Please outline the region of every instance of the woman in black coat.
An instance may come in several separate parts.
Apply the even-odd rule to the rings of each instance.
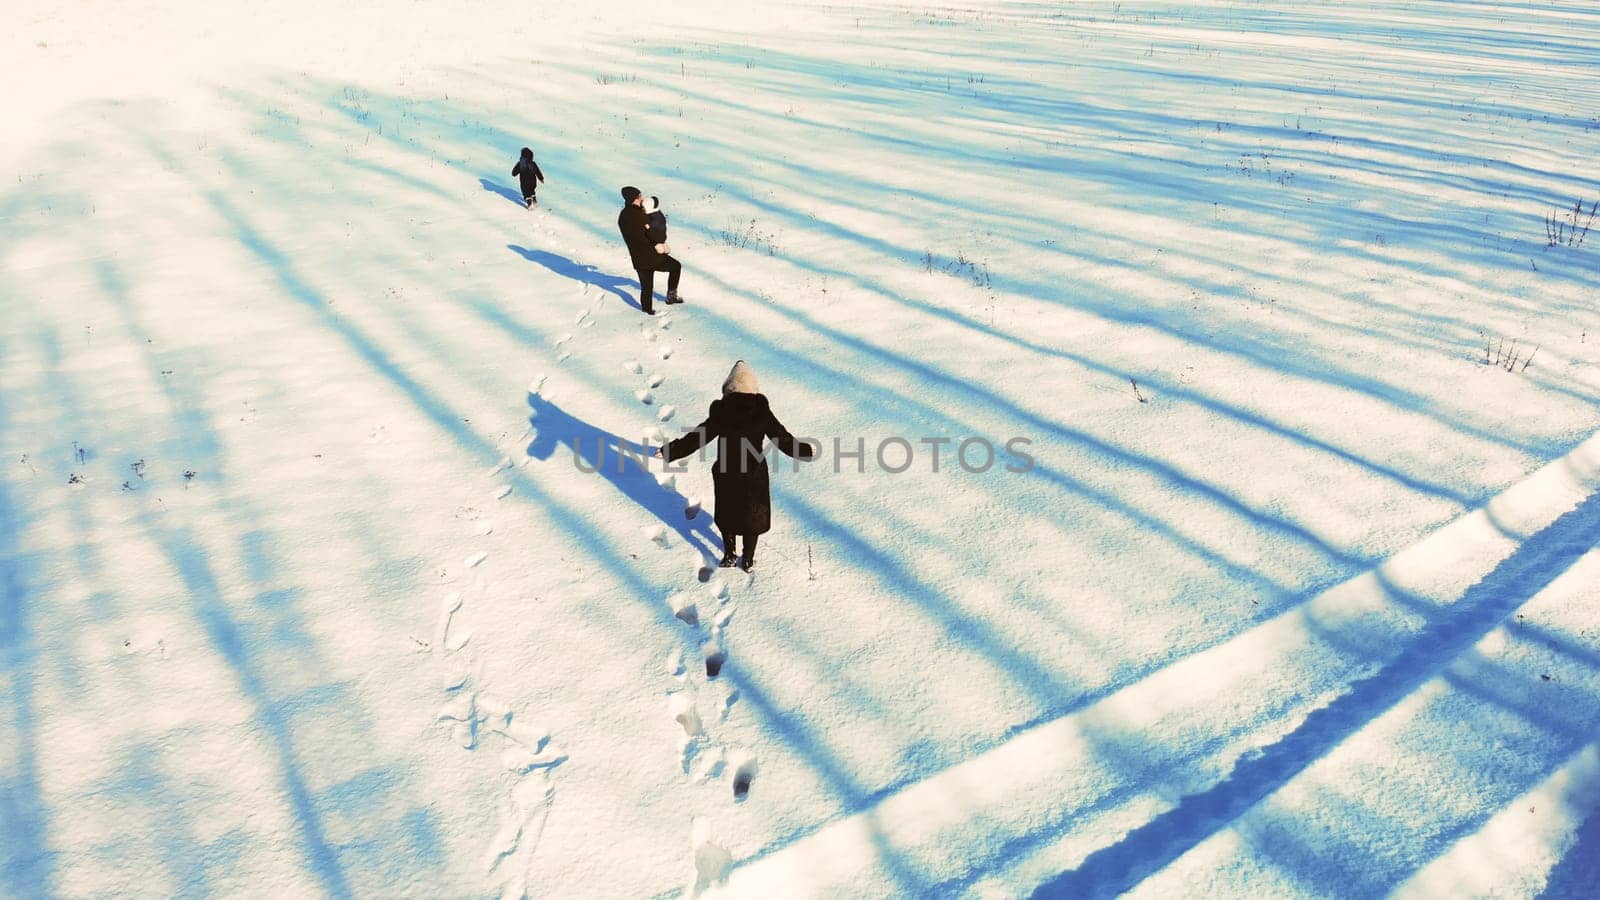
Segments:
[[[814,445],[796,440],[775,417],[765,396],[760,393],[753,372],[743,360],[736,362],[723,386],[723,398],[712,402],[707,419],[695,429],[656,452],[670,462],[688,456],[715,438],[719,456],[713,467],[715,510],[714,519],[725,543],[721,567],[735,566],[737,536],[744,535],[744,553],[736,562],[746,572],[752,568],[758,536],[771,528],[769,473],[765,458],[765,441],[770,438],[782,453],[800,459],[812,459],[818,452]]]
[[[534,159],[533,151],[525,146],[521,151],[520,159],[512,171],[513,176],[519,176],[525,204],[530,208],[537,204],[536,191],[538,183],[543,182],[545,178]]]

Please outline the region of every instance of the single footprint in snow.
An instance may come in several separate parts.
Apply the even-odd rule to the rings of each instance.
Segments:
[[[453,592],[447,595],[441,600],[439,618],[436,626],[434,646],[443,650],[445,647],[453,614],[462,606],[461,594]]]
[[[459,690],[465,686],[469,678],[468,673],[463,669],[449,671],[440,680],[440,684],[444,691],[448,693]]]
[[[486,871],[492,873],[501,861],[515,852],[523,827],[523,817],[511,802],[502,801],[500,808],[500,825],[488,846],[484,861]]]
[[[625,370],[632,374],[641,374],[643,371],[643,366],[636,360],[631,359],[624,362],[623,366]]]
[[[487,552],[480,551],[469,556],[464,562],[464,568],[473,568],[485,561],[488,555]]]
[[[512,466],[512,459],[508,456],[504,456],[486,473],[492,476]]]
[[[493,523],[487,520],[478,520],[475,525],[474,530],[475,535],[480,536],[486,536],[492,533],[494,528]]]
[[[574,320],[576,324],[581,324],[590,318],[590,312],[587,310],[582,310],[577,315]]]
[[[665,381],[665,376],[661,374],[653,374],[648,377],[646,383],[648,387],[653,389],[658,387]]]
[[[673,349],[669,346],[662,346],[659,351],[659,355],[662,360],[667,360],[673,355]]]
[[[572,353],[568,351],[563,351],[558,354],[557,359],[557,363],[563,363],[572,356]]]
[[[696,518],[702,509],[702,504],[699,497],[689,497],[684,512],[686,519],[692,520]]]
[[[726,650],[721,645],[720,641],[713,639],[703,644],[701,649],[704,660],[706,674],[708,679],[715,679],[719,676],[727,658]]]
[[[554,788],[549,769],[543,769],[522,779],[511,791],[510,804],[521,823],[521,845],[528,848],[524,858],[532,856],[537,850],[553,804]],[[512,873],[501,896],[502,900],[519,900],[526,897],[527,862],[522,865],[523,871]]]
[[[553,342],[554,347],[559,348],[573,339],[574,335],[571,333],[564,333]]]
[[[670,421],[674,416],[676,411],[675,407],[671,405],[666,405],[660,411],[657,417],[659,421],[664,422]]]
[[[680,725],[686,738],[695,739],[704,736],[704,726],[695,706],[693,694],[688,691],[677,691],[668,696],[668,710],[674,721]]]
[[[683,654],[681,648],[674,648],[670,653],[666,662],[666,667],[668,674],[681,680],[685,674],[685,668],[683,660]]]
[[[667,602],[675,617],[692,627],[698,627],[699,621],[698,609],[692,597],[688,593],[678,592],[669,597]]]
[[[740,698],[740,693],[738,689],[728,685],[727,692],[724,697],[719,717],[720,720],[726,721],[731,713],[732,709]]]
[[[538,395],[546,382],[547,378],[546,374],[540,373],[530,382],[527,389],[530,394],[534,395]]]
[[[669,696],[669,709],[682,729],[678,738],[678,758],[681,771],[686,776],[691,774],[698,755],[707,746],[707,738],[702,721],[695,706],[692,693],[682,692]]]
[[[681,736],[679,746],[679,763],[681,771],[685,776],[690,776],[699,753],[704,749],[706,740],[703,736],[699,737]]]
[[[650,405],[654,403],[654,395],[647,389],[641,389],[634,392],[636,399],[643,404]]]
[[[471,750],[475,747],[476,737],[477,716],[474,693],[469,692],[454,699],[442,707],[435,718],[440,721],[453,721],[452,738],[456,743],[465,749]]]
[[[494,495],[494,499],[499,500],[506,497],[512,493],[512,486],[509,484],[505,484],[498,488]]]
[[[731,868],[732,858],[731,853],[719,843],[712,831],[709,820],[695,816],[691,825],[692,860],[695,872],[694,879],[689,886],[688,892],[691,897],[696,897],[708,889],[724,882]]]
[[[733,769],[732,785],[733,793],[736,802],[743,802],[748,796],[752,781],[758,770],[757,760],[753,755],[745,751],[740,751],[731,755],[729,761]]]
[[[717,631],[724,630],[733,617],[734,611],[734,607],[730,606],[725,606],[713,616],[713,629]]]
[[[664,549],[670,547],[670,536],[668,530],[665,526],[658,525],[656,526],[647,526],[641,529],[642,533],[650,540],[659,546]]]

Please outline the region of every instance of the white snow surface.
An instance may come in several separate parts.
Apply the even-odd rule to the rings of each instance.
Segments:
[[[0,896],[1025,896],[1590,897],[1600,876],[1600,440],[1600,233],[1581,233],[1597,199],[1600,14],[1585,2],[760,4],[740,3],[119,3],[23,0],[0,7],[0,489]],[[708,462],[615,466],[617,455],[694,429],[736,359],[746,359],[786,427],[822,443],[819,462],[773,462],[773,520],[753,574],[713,567],[720,545]],[[687,300],[646,318],[614,223],[624,183],[662,198]],[[528,145],[548,177],[530,211],[508,172]]]

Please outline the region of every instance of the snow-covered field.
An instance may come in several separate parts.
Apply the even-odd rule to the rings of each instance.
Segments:
[[[878,5],[410,3],[156,4],[23,0],[0,8],[0,176],[0,896],[823,896],[1593,896],[1600,873],[1600,484],[1600,232],[1579,236],[1600,190],[1600,11],[1589,2],[1099,2]],[[718,544],[707,464],[615,468],[616,455],[694,427],[735,359],[747,359],[786,426],[823,444],[820,462],[773,464],[774,521],[753,574],[705,568]],[[688,302],[646,318],[614,223],[624,183],[661,197]],[[549,176],[530,212],[508,172],[525,144]]]

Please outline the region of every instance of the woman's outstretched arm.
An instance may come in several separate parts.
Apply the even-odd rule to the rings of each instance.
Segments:
[[[714,401],[706,419],[698,426],[681,437],[667,443],[659,454],[668,461],[674,461],[688,456],[694,453],[707,443],[717,438],[720,429],[716,409],[716,404]]]
[[[817,454],[817,449],[814,445],[796,440],[769,409],[768,414],[768,422],[765,429],[767,437],[772,440],[779,450],[790,457],[801,459],[813,459]]]

